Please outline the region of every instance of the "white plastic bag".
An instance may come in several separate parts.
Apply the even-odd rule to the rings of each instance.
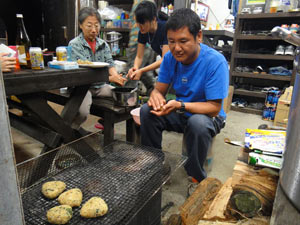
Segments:
[[[104,9],[99,11],[100,14],[102,19],[106,20],[110,20],[117,19],[117,16],[120,16],[123,11],[123,10],[113,6],[109,6],[105,8]]]

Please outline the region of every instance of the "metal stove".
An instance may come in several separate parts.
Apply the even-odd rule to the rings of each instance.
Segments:
[[[285,41],[294,45],[297,46],[296,53],[294,61],[294,68],[297,71],[294,85],[292,99],[290,107],[289,118],[287,129],[286,149],[284,155],[284,161],[283,166],[280,173],[280,184],[284,192],[290,201],[296,209],[300,212],[300,151],[299,147],[300,139],[300,79],[300,37],[288,30],[280,27],[275,27],[272,31],[272,35],[281,38]]]

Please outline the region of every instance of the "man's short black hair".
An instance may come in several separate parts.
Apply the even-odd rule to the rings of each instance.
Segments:
[[[140,24],[143,24],[148,21],[152,21],[156,18],[157,20],[157,7],[155,3],[148,1],[142,1],[137,7],[135,11],[136,22]]]
[[[168,20],[166,24],[166,31],[171,30],[177,30],[186,26],[191,34],[196,38],[197,35],[201,29],[201,25],[199,16],[193,11],[191,9],[185,8],[181,8],[174,11]]]

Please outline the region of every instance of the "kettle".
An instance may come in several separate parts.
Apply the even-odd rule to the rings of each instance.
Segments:
[[[119,40],[123,39],[122,38],[122,35],[120,33],[114,31],[106,33],[106,41],[110,46],[112,55],[115,56],[119,54],[120,52],[119,44]]]

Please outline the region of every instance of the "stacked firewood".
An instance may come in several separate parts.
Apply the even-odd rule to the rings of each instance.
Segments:
[[[274,170],[263,168],[258,169],[238,160],[235,166],[233,174],[223,185],[218,179],[212,178],[208,178],[204,180],[199,184],[194,192],[180,208],[180,215],[172,215],[166,225],[205,225],[220,224],[224,225],[241,224],[245,224],[265,225],[269,224],[269,219],[271,214],[277,186],[278,178],[278,173]]]

